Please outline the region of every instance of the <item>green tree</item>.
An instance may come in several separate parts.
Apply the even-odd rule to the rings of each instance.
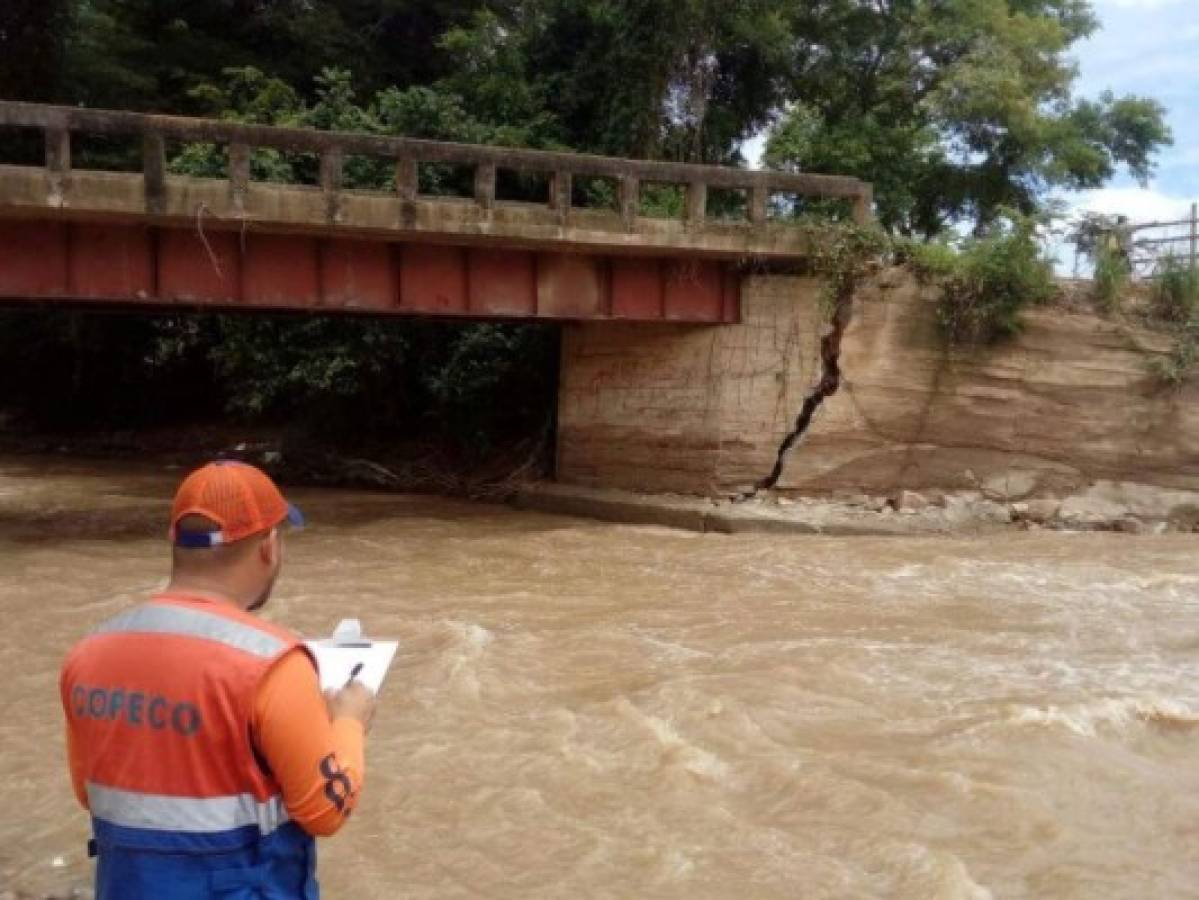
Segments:
[[[739,140],[765,125],[769,112],[781,99],[782,75],[787,71],[789,39],[785,0],[747,0],[735,4],[717,0],[682,0],[673,4],[649,0],[542,0],[539,15],[524,14],[517,33],[551,110],[562,124],[569,143],[579,148],[612,154],[711,162],[735,162]]]
[[[851,0],[818,0],[795,6],[794,31],[799,48],[787,92],[791,104],[769,139],[766,162],[776,168],[858,175],[875,183],[878,216],[886,228],[907,235],[934,236],[951,222],[972,221],[981,235],[1005,207],[1033,215],[1053,188],[1081,189],[1101,186],[1121,164],[1142,181],[1151,173],[1153,151],[1171,140],[1161,105],[1152,100],[1103,94],[1097,101],[1072,98],[1076,69],[1067,54],[1070,47],[1098,26],[1087,0],[887,0],[866,4]]]
[[[0,6],[0,98],[45,101],[54,99],[61,67],[65,32],[70,13],[69,0],[5,0]]]
[[[95,107],[113,107],[187,113],[199,112],[191,90],[201,84],[218,80],[224,69],[250,66],[295,87],[306,98],[315,96],[315,77],[322,69],[352,64],[360,82],[371,92],[393,85],[428,84],[450,72],[450,59],[436,47],[446,30],[468,21],[484,0],[171,0],[51,0],[43,5],[25,0],[11,0],[45,19],[59,6],[67,9],[49,34],[65,35],[65,63],[55,83],[60,100]]]

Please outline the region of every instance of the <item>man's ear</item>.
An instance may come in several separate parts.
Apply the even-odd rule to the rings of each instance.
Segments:
[[[279,537],[277,528],[272,528],[260,544],[258,550],[261,561],[267,566],[273,566],[277,558],[279,551]]]

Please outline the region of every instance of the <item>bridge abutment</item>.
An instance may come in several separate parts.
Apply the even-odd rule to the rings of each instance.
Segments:
[[[747,277],[742,285],[741,323],[716,327],[608,322],[570,324],[563,333],[556,478],[563,483],[634,490],[708,494],[746,489],[773,468],[780,443],[793,424],[796,412],[820,375],[820,338],[828,317],[818,280],[806,277],[764,275]]]

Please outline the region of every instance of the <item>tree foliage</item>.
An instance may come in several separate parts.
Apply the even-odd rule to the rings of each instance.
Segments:
[[[58,74],[63,62],[64,40],[70,13],[70,0],[5,0],[0,6],[0,97],[49,102],[55,98]]]
[[[557,335],[551,325],[454,324],[386,318],[247,316],[215,314],[132,315],[90,311],[33,309],[0,311],[0,407],[35,428],[116,430],[153,425],[173,425],[226,417],[246,423],[287,423],[310,442],[347,444],[435,437],[466,452],[483,452],[496,441],[542,432],[556,402]]]
[[[791,105],[769,141],[766,160],[775,167],[857,175],[874,182],[879,217],[886,229],[929,238],[955,222],[970,221],[980,234],[1008,207],[1028,216],[1042,209],[1048,192],[1056,188],[1080,189],[1101,186],[1121,164],[1142,181],[1151,173],[1153,151],[1170,140],[1161,105],[1150,99],[1103,94],[1096,99],[1074,99],[1071,89],[1077,72],[1068,49],[1098,27],[1092,8],[1085,0],[882,0],[869,4],[851,0],[819,0],[799,5],[795,27],[799,48],[787,94]]]
[[[197,85],[217,80],[224,69],[254,66],[305,92],[311,90],[313,76],[325,68],[352,64],[362,85],[371,92],[393,85],[429,84],[452,70],[452,61],[436,47],[445,31],[469,20],[481,3],[461,0],[171,0],[54,0],[49,5],[67,6],[67,23],[59,30],[66,38],[65,63],[52,81],[59,100],[86,105],[187,113],[200,112],[190,93]]]

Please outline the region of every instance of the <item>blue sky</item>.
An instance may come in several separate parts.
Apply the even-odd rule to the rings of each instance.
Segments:
[[[1175,144],[1161,151],[1154,176],[1144,189],[1122,170],[1105,189],[1060,195],[1071,212],[1091,211],[1128,215],[1133,221],[1158,221],[1177,218],[1188,212],[1191,201],[1199,200],[1199,0],[1091,0],[1102,26],[1093,37],[1074,46],[1072,54],[1080,67],[1075,89],[1078,96],[1095,97],[1108,88],[1118,95],[1133,94],[1155,98],[1166,106]],[[753,166],[758,167],[766,135],[760,135],[746,142],[742,151]]]
[[[1075,89],[1080,96],[1094,97],[1107,88],[1117,93],[1154,97],[1166,106],[1175,144],[1160,152],[1156,173],[1145,189],[1122,172],[1104,189],[1065,196],[1072,209],[1125,214],[1136,222],[1180,217],[1199,196],[1199,4],[1194,0],[1092,0],[1103,29],[1074,48],[1081,73]]]

